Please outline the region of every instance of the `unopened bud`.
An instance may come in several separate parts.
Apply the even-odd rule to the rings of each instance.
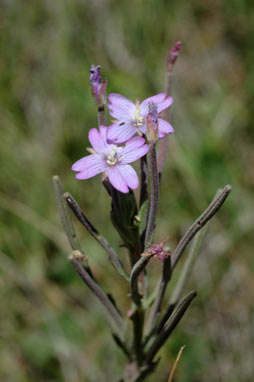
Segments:
[[[157,141],[159,136],[158,125],[158,106],[154,103],[152,102],[148,104],[149,110],[147,117],[146,118],[146,133],[147,139],[149,143],[153,144]]]
[[[106,90],[107,80],[102,81],[100,73],[101,66],[97,65],[99,66],[92,65],[90,70],[89,68],[90,75],[90,79],[91,91],[95,101],[98,107],[104,106],[106,103]]]
[[[177,58],[179,54],[181,46],[182,46],[182,42],[181,41],[177,41],[179,42],[176,42],[172,48],[169,53],[169,56],[168,61],[170,65],[174,65]]]

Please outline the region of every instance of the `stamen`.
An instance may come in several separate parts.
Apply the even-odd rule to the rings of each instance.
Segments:
[[[143,124],[144,118],[140,115],[141,111],[140,108],[140,104],[139,100],[136,100],[136,108],[134,114],[132,118],[133,124],[133,126],[138,128],[139,127],[143,126]]]
[[[117,146],[113,145],[111,149],[111,151],[106,157],[106,163],[111,166],[115,165],[120,160],[122,159],[118,158],[117,157]]]

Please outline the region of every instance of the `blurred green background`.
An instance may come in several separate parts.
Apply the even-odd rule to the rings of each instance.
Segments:
[[[126,255],[119,238],[109,221],[110,200],[97,177],[87,181],[76,181],[70,168],[73,162],[85,155],[88,130],[97,125],[96,108],[90,93],[88,69],[93,64],[102,66],[102,76],[108,78],[108,92],[118,92],[132,99],[143,99],[164,90],[166,59],[170,47],[179,39],[184,43],[174,73],[174,103],[171,114],[176,133],[170,138],[166,165],[162,183],[157,235],[158,242],[169,235],[169,245],[174,248],[182,233],[207,205],[219,187],[231,182],[233,190],[225,205],[211,225],[192,279],[192,285],[200,294],[161,353],[162,359],[156,373],[149,381],[167,381],[170,369],[180,347],[186,344],[175,378],[178,382],[252,381],[254,377],[253,292],[253,214],[254,162],[252,142],[253,137],[254,49],[254,6],[251,0],[214,1],[154,0],[0,0],[0,11],[0,269],[0,381],[114,382],[121,375],[125,360],[111,339],[101,308],[73,271],[67,259],[70,248],[63,233],[56,208],[51,180],[52,174],[60,174],[65,190],[73,194],[96,227],[104,234],[124,259]],[[111,291],[125,312],[129,307],[128,292],[97,244],[76,224],[82,246],[98,279],[106,291]],[[154,281],[158,277],[161,265],[154,261],[149,269]]]

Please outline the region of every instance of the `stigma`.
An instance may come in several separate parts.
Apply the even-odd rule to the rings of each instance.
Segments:
[[[117,153],[117,147],[116,145],[112,145],[111,151],[110,152],[106,157],[106,162],[109,166],[113,166],[117,164],[117,163],[121,161],[121,157],[118,158]]]
[[[137,98],[136,103],[136,108],[134,114],[132,118],[133,126],[138,128],[142,126],[143,126],[144,119],[145,118],[140,115],[141,112],[140,107],[140,102]]]

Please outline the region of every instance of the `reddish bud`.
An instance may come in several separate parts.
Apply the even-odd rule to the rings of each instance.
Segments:
[[[169,53],[168,62],[170,65],[174,65],[177,58],[179,54],[182,44],[182,43],[183,42],[180,41],[176,42],[172,48]]]

